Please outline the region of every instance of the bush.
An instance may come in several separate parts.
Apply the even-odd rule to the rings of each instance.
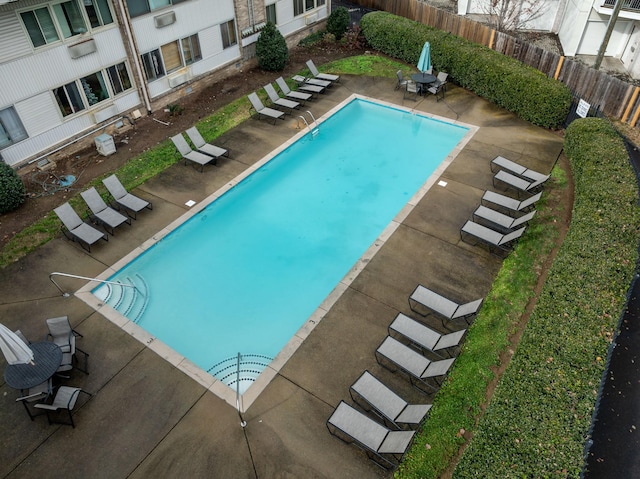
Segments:
[[[25,188],[23,183],[15,171],[15,170],[5,163],[0,161],[0,214],[7,213],[16,209],[24,202],[25,196]]]
[[[347,30],[350,24],[350,18],[349,13],[346,7],[339,7],[332,11],[327,21],[327,32],[333,34],[336,40],[340,40]]]
[[[256,44],[256,52],[259,67],[265,70],[272,71],[282,71],[286,65],[288,60],[288,48],[285,39],[276,27],[272,22],[268,22],[261,32]]]
[[[365,15],[359,24],[370,47],[411,64],[417,64],[424,42],[430,41],[432,62],[439,70],[449,73],[449,77],[461,86],[490,101],[516,114],[522,119],[546,128],[558,128],[563,125],[571,103],[571,94],[568,88],[560,82],[548,77],[541,72],[514,59],[503,55],[481,45],[473,43],[461,38],[410,20],[383,12],[373,12]]]

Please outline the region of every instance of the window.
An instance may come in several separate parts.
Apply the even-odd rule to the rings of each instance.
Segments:
[[[84,19],[76,1],[72,0],[62,3],[53,5],[54,14],[58,25],[64,38],[68,38],[86,32],[87,28]]]
[[[97,72],[95,73],[80,79],[84,92],[86,98],[90,107],[110,97],[103,78],[102,72]]]
[[[294,12],[294,17],[302,14],[305,12],[321,6],[326,4],[326,0],[293,0]]]
[[[131,88],[132,86],[127,69],[125,63],[121,63],[114,66],[109,67],[107,70],[110,82],[114,96],[122,92]]]
[[[14,107],[11,107],[0,110],[0,149],[22,140],[28,137],[27,133],[23,126],[21,121]]]
[[[113,19],[107,0],[83,0],[83,2],[91,27],[94,28],[113,23]]]
[[[60,40],[59,38],[49,11],[45,6],[32,11],[21,13],[21,17],[34,46],[37,47]]]
[[[235,29],[235,21],[231,20],[227,22],[220,25],[221,29],[223,48],[227,48],[233,45],[237,45],[237,41]]]
[[[170,5],[175,4],[181,3],[187,0],[126,0],[130,16],[133,17],[139,16],[150,12]]]
[[[175,41],[161,46],[161,51],[164,62],[166,73],[169,73],[178,69],[182,67],[182,63],[178,41]]]
[[[202,57],[199,42],[199,38],[197,34],[188,37],[181,40],[182,50],[184,58],[184,63],[187,65],[191,64],[202,59]]]
[[[162,61],[160,54],[160,50],[157,49],[142,55],[142,59],[145,72],[148,82],[159,78],[165,75],[164,67]]]
[[[296,16],[300,15],[305,12],[304,11],[304,0],[293,0],[294,6],[294,16]]]
[[[73,82],[55,89],[53,91],[55,97],[61,112],[63,116],[67,116],[85,109],[85,108],[76,83]]]
[[[269,5],[266,6],[266,18],[267,22],[270,22],[277,26],[276,7],[276,3]]]

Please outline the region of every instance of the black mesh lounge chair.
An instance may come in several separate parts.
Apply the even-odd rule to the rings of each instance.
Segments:
[[[68,202],[54,209],[54,211],[63,224],[63,232],[66,237],[74,241],[77,239],[83,248],[90,252],[90,247],[100,239],[108,241],[107,235],[88,224],[82,221],[82,220]]]
[[[540,192],[522,201],[490,191],[485,191],[481,201],[483,203],[490,203],[515,212],[524,212],[530,210],[543,194]]]
[[[418,285],[410,296],[408,300],[411,310],[423,316],[427,315],[429,311],[435,312],[447,320],[463,319],[469,323],[470,319],[476,314],[480,307],[483,300],[479,299],[460,305],[421,285]]]
[[[312,83],[310,80],[303,76],[299,75],[296,75],[291,78],[297,83],[299,90],[306,92],[313,93],[317,94],[324,93],[326,89],[332,82],[326,82],[319,80],[316,81],[321,83]]]
[[[418,426],[431,408],[432,404],[409,404],[368,371],[365,371],[359,378],[350,388],[350,393],[353,401],[368,411],[367,404],[373,408],[373,412],[386,422],[388,422],[396,428],[401,429],[404,425],[414,428]]]
[[[321,80],[333,82],[339,82],[340,77],[334,74],[320,73],[316,67],[313,61],[311,59],[306,62],[306,64],[314,78]]]
[[[278,86],[282,92],[287,98],[302,102],[310,100],[313,96],[313,93],[308,93],[297,91],[292,91],[288,85],[282,77],[275,79]]]
[[[470,236],[487,245],[490,252],[496,251],[504,253],[509,251],[517,240],[521,237],[527,227],[524,226],[507,234],[505,234],[471,221],[467,221],[460,230],[461,240],[466,241]]]
[[[365,451],[370,459],[383,468],[390,470],[395,469],[411,444],[416,431],[392,431],[341,400],[326,424],[329,432],[345,442],[356,445]]]
[[[94,187],[80,193],[81,195],[89,207],[92,219],[101,224],[113,236],[116,228],[124,223],[131,225],[131,218],[122,214],[114,209],[108,206]]]
[[[63,354],[63,359],[61,365],[56,372],[65,372],[70,370],[76,368],[88,375],[88,353],[76,347],[76,337],[84,337],[80,333],[73,329],[69,321],[68,316],[61,317],[50,318],[45,320],[48,330],[47,339],[59,346]],[[76,353],[79,352],[84,355],[84,363],[83,367],[74,366],[77,362]]]
[[[412,343],[441,357],[438,352],[449,351],[459,345],[467,329],[461,330],[444,334],[434,330],[423,324],[399,312],[395,319],[388,327],[389,335],[397,333],[407,338]],[[451,354],[446,355],[451,357]]]
[[[446,375],[451,366],[455,360],[455,358],[444,359],[432,361],[413,349],[400,342],[391,336],[387,336],[381,345],[377,349],[375,354],[377,362],[382,366],[392,371],[394,371],[388,367],[387,362],[392,363],[401,370],[408,374],[412,385],[424,393],[430,393],[421,386],[424,386],[432,391],[436,391],[441,386],[441,378]],[[432,380],[436,385],[431,384],[428,380]],[[383,358],[388,361],[382,361]]]
[[[89,396],[93,396],[80,388],[65,386],[60,386],[57,390],[52,404],[44,404],[46,403],[36,404],[34,407],[45,410],[50,424],[56,423],[63,424],[68,424],[75,428],[75,426],[72,415],[72,411],[77,401],[78,397],[81,392]],[[68,414],[69,422],[61,422],[56,420],[52,420],[51,413],[55,412],[61,410],[66,410]]]
[[[126,212],[135,219],[137,218],[137,213],[146,208],[152,210],[153,208],[151,203],[136,196],[126,191],[126,190],[115,174],[104,179],[103,183],[113,198],[116,205],[125,209]]]
[[[525,224],[535,216],[536,212],[535,210],[518,217],[513,217],[502,213],[490,208],[481,205],[473,212],[473,217],[474,221],[478,218],[486,220],[497,226],[506,232],[509,232],[514,229]]]
[[[531,193],[537,191],[544,183],[548,178],[549,176],[543,177],[536,181],[530,181],[514,175],[504,170],[501,170],[493,176],[493,181],[494,187],[497,181],[501,182],[515,189],[520,193]]]
[[[204,139],[199,132],[195,126],[186,130],[187,135],[198,151],[207,155],[211,156],[215,159],[213,163],[216,166],[218,158],[224,156],[229,157],[228,150],[219,147],[209,143],[206,143]]]
[[[501,156],[496,156],[491,162],[491,171],[496,172],[494,166],[502,169],[519,176],[534,182],[545,181],[549,178],[549,175],[545,175],[539,172],[532,170]]]
[[[185,166],[189,160],[190,161],[201,166],[201,171],[203,173],[204,165],[217,161],[214,157],[208,155],[191,149],[182,134],[178,134],[170,138],[176,147],[176,148],[185,161]]]
[[[258,115],[258,120],[262,117],[271,118],[274,120],[274,125],[278,119],[284,119],[285,113],[281,111],[271,108],[265,107],[255,92],[248,95],[250,101],[253,109],[255,110]]]
[[[264,88],[272,104],[275,106],[287,108],[290,111],[294,109],[299,109],[300,103],[296,101],[280,98],[274,87],[270,84],[266,84]]]

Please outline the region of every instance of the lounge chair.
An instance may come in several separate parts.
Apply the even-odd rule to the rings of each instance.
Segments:
[[[299,109],[300,103],[296,101],[280,98],[275,89],[271,84],[266,84],[264,88],[270,100],[274,106],[284,107],[289,109],[290,111],[294,109]]]
[[[359,378],[350,388],[350,393],[353,401],[358,404],[367,411],[366,405],[361,402],[365,402],[373,408],[373,412],[386,422],[388,422],[398,429],[402,429],[401,425],[406,425],[413,428],[418,426],[431,408],[432,404],[409,404],[368,371],[365,371]]]
[[[223,156],[229,157],[228,150],[219,147],[212,144],[206,142],[196,127],[195,126],[186,130],[187,135],[198,151],[214,158],[213,164],[217,166],[217,159]]]
[[[411,444],[416,431],[393,431],[375,421],[346,403],[342,400],[326,423],[329,432],[346,443],[352,443],[364,450],[370,459],[380,466],[389,470],[395,469]]]
[[[491,170],[495,173],[494,166],[496,166],[514,174],[532,181],[546,181],[549,177],[549,176],[523,166],[517,163],[500,156],[496,156],[491,162]]]
[[[100,239],[108,241],[108,237],[106,233],[101,232],[92,226],[82,221],[82,220],[68,202],[54,209],[54,211],[63,224],[63,232],[67,238],[74,241],[77,239],[83,248],[90,252],[90,247]]]
[[[265,107],[255,92],[248,94],[248,97],[252,105],[252,107],[258,115],[258,119],[263,116],[269,118],[274,118],[274,125],[278,119],[284,119],[285,113],[281,111],[271,108]]]
[[[298,90],[306,92],[313,93],[317,94],[324,93],[328,85],[330,85],[330,82],[325,82],[320,80],[316,80],[321,84],[316,83],[312,83],[311,80],[299,75],[296,75],[291,78],[298,84]]]
[[[36,404],[34,407],[45,410],[50,424],[56,423],[61,424],[68,424],[75,428],[75,426],[72,415],[72,411],[77,401],[80,392],[92,396],[91,394],[79,388],[64,386],[60,386],[57,390],[52,404]],[[50,414],[51,412],[55,412],[61,410],[66,410],[68,414],[69,422],[61,422],[52,420]]]
[[[122,214],[114,209],[108,206],[94,187],[80,193],[87,204],[91,213],[91,217],[105,228],[113,236],[116,228],[124,223],[131,225],[131,218]]]
[[[473,219],[481,218],[497,225],[508,232],[521,225],[525,224],[535,216],[536,212],[535,210],[521,216],[515,218],[492,209],[481,205],[473,212]]]
[[[435,312],[447,320],[463,319],[468,323],[471,318],[476,314],[482,303],[482,298],[460,305],[421,285],[418,285],[410,296],[408,300],[411,310],[425,317],[429,312],[424,312],[424,308]],[[418,309],[420,304],[423,308]]]
[[[445,334],[442,334],[415,320],[399,312],[395,319],[388,327],[389,335],[395,332],[405,337],[414,344],[439,356],[438,351],[449,350],[459,345],[467,329],[465,329]]]
[[[395,88],[397,90],[401,88],[405,88],[409,80],[403,78],[403,75],[401,70],[396,71],[397,78],[397,82]]]
[[[536,191],[548,178],[548,176],[535,181],[530,181],[514,175],[504,170],[501,170],[493,176],[493,181],[494,187],[497,180],[515,189],[519,192],[523,192],[530,193]]]
[[[285,80],[281,76],[275,80],[278,86],[282,92],[286,97],[294,100],[303,102],[312,99],[313,95],[312,93],[308,93],[296,91],[292,91],[289,87]]]
[[[334,74],[320,73],[312,60],[307,60],[306,64],[314,78],[321,80],[333,82],[339,82],[340,77]]]
[[[427,393],[429,392],[420,386],[425,386],[432,391],[437,391],[441,384],[438,378],[445,376],[456,358],[451,358],[432,361],[413,349],[405,345],[391,336],[387,336],[381,345],[377,349],[375,354],[377,362],[382,366],[389,369],[381,359],[384,358],[395,365],[404,372],[408,374],[412,385],[422,392]],[[436,387],[428,382],[429,378],[436,383]]]
[[[191,149],[182,134],[178,134],[170,138],[171,139],[179,153],[185,161],[185,166],[189,160],[190,161],[196,164],[200,165],[202,173],[205,165],[217,161],[214,157]]]
[[[524,226],[507,234],[504,234],[479,224],[472,221],[467,221],[460,231],[461,238],[464,242],[466,237],[474,237],[487,245],[491,253],[492,247],[503,252],[507,252],[513,245],[515,241],[521,237],[527,227]]]
[[[104,179],[103,183],[113,198],[118,207],[122,207],[129,215],[133,214],[133,218],[137,219],[137,213],[146,208],[152,210],[153,208],[151,203],[136,196],[126,191],[126,190],[115,174]]]
[[[522,201],[518,200],[490,191],[485,191],[483,196],[481,202],[494,204],[515,212],[524,212],[530,210],[543,194],[540,192]]]

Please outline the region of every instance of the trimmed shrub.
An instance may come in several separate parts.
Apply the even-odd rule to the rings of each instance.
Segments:
[[[558,128],[562,126],[568,113],[571,102],[571,93],[565,85],[558,81],[548,77],[541,72],[514,59],[503,55],[483,46],[413,21],[384,12],[370,12],[361,19],[360,26],[368,43],[372,48],[411,64],[416,65],[425,41],[430,41],[432,62],[437,69],[449,73],[449,78],[461,86],[532,123],[547,128]]]
[[[22,181],[13,168],[0,160],[0,214],[7,213],[16,209],[25,201],[25,188]]]
[[[332,11],[327,21],[327,32],[333,34],[336,40],[340,40],[347,30],[350,24],[350,18],[349,13],[346,7],[339,7]]]
[[[256,53],[259,67],[268,71],[282,71],[286,66],[288,59],[288,48],[285,39],[276,27],[272,22],[268,22],[261,32],[256,44]]]

